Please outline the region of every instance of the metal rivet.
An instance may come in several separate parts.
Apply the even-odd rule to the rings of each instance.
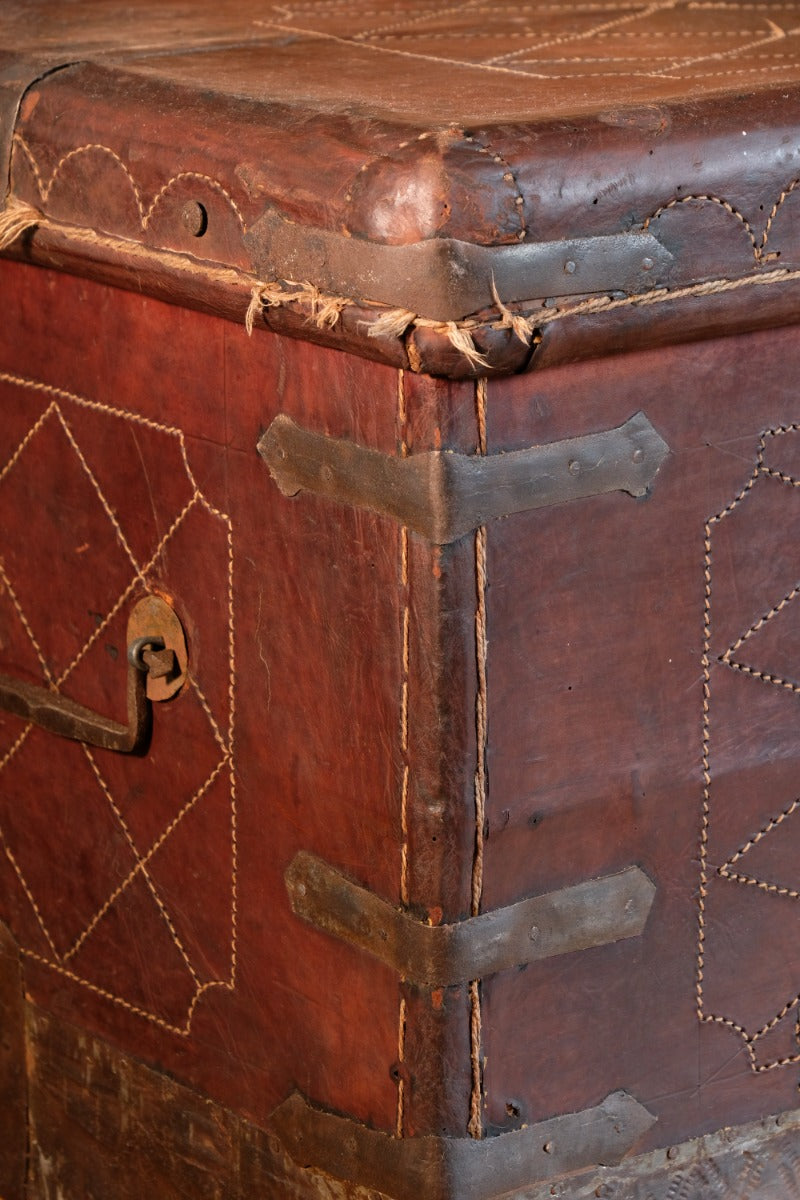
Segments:
[[[564,270],[566,273],[571,274],[575,273],[576,269],[576,264],[573,260],[569,260],[565,263]]]
[[[646,272],[652,269],[654,265],[653,259],[649,257],[645,257],[642,262],[642,267]]]
[[[539,937],[540,933],[539,927],[534,925],[530,928],[529,935],[529,939],[533,942],[537,941]]]
[[[205,234],[208,224],[208,215],[204,205],[197,201],[189,201],[183,206],[181,218],[185,228],[192,236],[200,237]]]
[[[640,448],[638,448],[633,451],[632,457],[632,461],[637,464],[642,462],[645,456],[644,451]]]
[[[574,476],[579,474],[581,470],[581,465],[580,461],[576,460],[571,460],[568,465],[568,469],[570,474]]]

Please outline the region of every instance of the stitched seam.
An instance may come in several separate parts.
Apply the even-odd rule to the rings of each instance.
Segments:
[[[731,655],[737,652],[743,643],[759,631],[788,605],[793,601],[800,591],[800,584],[797,584],[778,604],[774,606],[754,622],[721,657],[721,661],[728,662]]]
[[[138,873],[142,875],[156,903],[169,931],[171,939],[182,957],[195,985],[199,985],[198,977],[179,938],[172,921],[138,851],[127,824],[107,785],[98,767],[94,756],[89,747],[82,745],[83,752],[91,767],[98,783],[121,828],[126,841],[134,856]],[[62,961],[67,962],[77,951],[91,931],[111,906],[111,903],[104,905],[100,915],[90,923],[90,927],[80,936],[72,947],[63,957]]]
[[[400,892],[401,904],[406,908],[409,903],[408,819],[409,773],[409,669],[410,635],[409,549],[408,528],[404,524],[399,530],[401,631],[400,744],[402,764],[400,806],[401,841]],[[406,999],[402,993],[402,979],[398,1023],[398,1062],[399,1066],[396,1123],[396,1137],[403,1138],[405,1128],[406,1082],[404,1069],[407,1011]],[[397,428],[401,459],[408,456],[408,434],[404,371],[400,369],[397,374]]]
[[[759,879],[753,876],[731,871],[724,865],[717,871],[720,877],[736,883],[755,887],[764,892],[777,895],[785,898],[800,899],[800,894],[797,890],[774,884]]]
[[[54,411],[56,407],[54,400],[41,414],[37,421],[31,427],[25,435],[12,455],[0,472],[0,482],[2,482],[6,476],[14,466],[20,457],[27,445]],[[5,379],[5,376],[0,375],[0,379]]]
[[[703,201],[712,203],[719,206],[740,222],[745,230],[752,245],[755,257],[759,258],[759,251],[755,236],[750,224],[743,214],[729,202],[712,194],[692,194],[686,196],[678,197],[659,207],[651,216],[647,217],[643,224],[643,231],[647,231],[651,223],[659,217],[662,213],[685,203],[693,201]]]
[[[55,958],[59,959],[59,954],[45,922],[43,916],[14,855],[6,840],[4,833],[0,827],[0,836],[5,854],[15,873],[40,927],[48,943]],[[21,744],[30,727],[29,725],[17,741]]]
[[[167,192],[177,183],[186,179],[194,179],[206,183],[225,199],[236,217],[243,233],[248,231],[240,208],[226,187],[217,179],[201,172],[185,171],[175,174],[159,189],[146,209],[142,200],[141,190],[129,169],[117,153],[109,146],[98,143],[92,143],[77,147],[64,154],[57,164],[45,184],[35,156],[23,135],[15,132],[13,142],[21,148],[31,166],[42,202],[46,204],[63,166],[74,157],[92,151],[103,152],[119,165],[128,180],[138,210],[141,228],[146,230],[157,207]]]
[[[172,537],[197,501],[196,494],[187,503],[184,508],[178,515],[159,543],[152,557],[142,570],[135,575],[104,618],[96,627],[76,655],[56,681],[56,685],[60,688],[105,630],[138,585],[143,584],[147,592],[151,591],[144,577],[151,570],[167,543]]]
[[[36,952],[24,947],[20,947],[20,953],[39,964],[57,972],[64,977],[132,1014],[145,1019],[165,1031],[187,1038],[190,1032],[190,1022],[181,1027],[155,1015],[104,988],[93,983],[57,962],[49,960]],[[202,992],[207,990],[208,985],[204,985],[196,994],[192,1008]]]
[[[211,726],[214,737],[224,754],[229,755],[230,749],[224,739],[206,698],[198,682],[194,677],[190,677],[188,681],[194,692]]]
[[[724,664],[733,670],[740,672],[764,682],[769,683],[794,693],[800,692],[800,686],[797,685],[779,676],[757,670],[745,664],[732,660],[724,659]]]
[[[15,133],[12,140],[23,149],[33,171],[41,199],[46,203],[62,168],[68,161],[82,154],[98,150],[109,156],[122,170],[132,190],[135,202],[139,212],[140,220],[143,216],[143,208],[139,189],[129,169],[117,153],[109,147],[98,143],[88,143],[70,150],[59,159],[46,182],[44,180],[35,157],[25,138],[19,133]]]
[[[359,42],[365,38],[378,36],[393,32],[399,29],[404,31],[411,27],[421,24],[428,20],[439,18],[451,14],[460,14],[471,9],[474,5],[467,0],[467,2],[440,9],[432,8],[415,17],[411,18],[404,12],[402,21],[386,26],[360,32],[353,36],[353,40]]]
[[[793,801],[781,814],[773,818],[733,855],[720,870],[720,874],[730,865],[734,864],[759,843],[765,835],[769,833],[795,812],[800,802],[800,798]]]
[[[479,152],[491,158],[494,163],[504,168],[503,180],[512,187],[515,194],[514,204],[517,210],[521,228],[518,237],[522,241],[527,235],[527,224],[524,210],[525,206],[525,200],[514,170],[508,161],[487,143],[480,143],[474,136],[463,133],[464,140],[477,148]]]
[[[511,62],[522,54],[572,42],[591,39],[594,34],[607,31],[623,24],[645,19],[659,12],[668,10],[674,7],[676,0],[671,0],[671,2],[651,5],[643,10],[630,12],[626,12],[623,16],[616,17],[610,21],[606,21],[592,29],[577,31],[540,42],[531,46],[486,60],[489,65]]]
[[[140,854],[130,833],[128,826],[107,785],[88,747],[84,746],[84,751],[99,785],[121,828],[127,842],[136,860],[134,867],[90,920],[75,942],[63,956],[64,963],[75,955],[97,925],[135,879],[141,874],[150,888],[154,899],[169,929],[172,939],[182,956],[195,983],[200,983],[151,879],[146,866],[178,825],[208,790],[229,760],[224,756],[201,786],[179,811],[167,827],[144,855]]]
[[[234,586],[233,522],[229,515],[219,510],[200,493],[200,502],[207,511],[225,524],[228,554],[227,598],[228,603],[228,745],[226,753],[230,763],[231,841],[231,964],[230,977],[227,983],[218,980],[219,986],[227,986],[231,991],[235,988],[238,966],[238,866],[239,860],[238,837],[238,804],[234,756],[236,700]]]
[[[733,500],[707,521],[704,527],[704,587],[702,675],[702,763],[703,793],[700,838],[700,879],[698,891],[698,933],[695,992],[697,1018],[702,1023],[716,1024],[731,1030],[741,1037],[746,1048],[751,1071],[761,1073],[800,1061],[800,1053],[762,1063],[757,1062],[756,1044],[800,1004],[800,994],[788,1001],[778,1013],[752,1035],[742,1025],[728,1018],[705,1012],[704,985],[706,929],[706,902],[708,894],[708,847],[711,819],[711,790],[712,780],[710,762],[711,728],[710,648],[711,643],[712,589],[712,531],[714,526],[733,513],[749,494],[760,475],[773,473],[763,465],[767,438],[800,430],[800,425],[782,425],[766,430],[759,438],[755,463],[750,477]],[[740,885],[757,887],[763,891],[800,899],[800,895],[728,869],[794,811],[800,803],[799,797],[780,815],[772,819],[717,871],[717,876]],[[787,597],[751,626],[734,645],[739,645],[785,606],[800,588],[800,584]],[[753,670],[728,661],[723,654],[718,661],[734,668],[756,674]],[[773,683],[773,677],[762,676]]]
[[[142,584],[145,582],[135,558],[114,512],[107,500],[94,474],[88,464],[59,406],[55,403],[55,413],[85,473],[93,486],[105,513],[113,528],[118,541],[128,558]]]
[[[673,62],[669,69],[683,69],[696,63],[720,60],[735,56],[759,46],[786,39],[786,32],[768,18],[765,18],[767,23],[771,28],[771,32],[749,43],[726,50],[699,56],[683,61]],[[758,58],[762,56],[750,56]]]
[[[14,608],[26,634],[36,654],[48,684],[53,685],[53,679],[45,657],[18,599],[15,591],[5,571],[2,561],[0,559],[0,579],[12,602]],[[4,758],[3,766],[6,760]]]
[[[147,565],[142,570],[129,550],[129,556],[137,573],[100,626],[96,629],[56,683],[60,686],[114,616],[139,581],[147,588],[144,575],[150,571],[166,544],[198,500],[214,517],[226,524],[228,549],[229,717],[229,747],[205,783],[183,807],[143,858],[138,855],[126,825],[101,776],[94,770],[138,861],[134,869],[90,923],[92,929],[139,871],[143,873],[175,944],[196,984],[198,980],[166,910],[145,868],[146,864],[230,761],[232,751],[235,694],[234,664],[233,567],[232,525],[229,516],[216,509],[199,491],[190,468],[182,431],[43,383],[0,371],[0,380],[72,402],[82,407],[130,420],[178,438],[185,470],[195,492],[160,541]],[[235,985],[237,958],[237,920],[238,856],[236,818],[235,780],[231,762],[231,834],[232,838],[231,969],[229,981],[215,980],[198,987],[189,1009],[185,1029],[181,1029],[91,983],[56,962],[50,962],[34,952],[22,948],[23,952],[103,996],[162,1027],[188,1036],[193,1013],[201,996],[212,986],[222,986],[232,990]],[[6,844],[7,853],[56,959],[60,958],[20,868]],[[104,498],[54,398],[47,411],[55,410],[102,502]],[[22,745],[32,726],[28,724],[0,762],[0,772]],[[200,701],[210,719],[213,735],[222,743],[221,735],[204,697],[200,695]],[[15,453],[14,460],[42,424],[43,413]],[[33,634],[7,579],[6,585],[32,640]],[[88,934],[88,929],[68,953],[72,956]],[[104,504],[108,518],[114,523],[113,515]],[[84,746],[93,768],[95,761]]]
[[[487,527],[483,525],[475,532],[475,581],[476,587],[475,642],[477,677],[475,709],[476,729],[476,768],[474,784],[475,808],[475,844],[472,877],[471,916],[479,916],[482,896],[487,784],[486,749],[487,743],[487,639],[486,627],[487,553]],[[472,1078],[468,1132],[471,1138],[478,1139],[484,1136],[482,1113],[483,1086],[482,1051],[482,1020],[480,979],[469,983],[470,1011],[470,1055]],[[489,387],[485,379],[476,382],[476,412],[478,436],[478,454],[484,456],[488,453],[486,416]]]
[[[142,227],[147,228],[157,207],[164,196],[177,182],[187,179],[195,179],[206,183],[224,197],[236,216],[242,232],[246,233],[246,225],[240,209],[228,190],[215,178],[203,173],[194,171],[183,171],[171,177],[169,181],[161,187],[154,197],[142,219]]]

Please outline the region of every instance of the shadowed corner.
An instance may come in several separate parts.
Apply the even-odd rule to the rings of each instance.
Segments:
[[[8,928],[0,921],[0,1195],[3,1200],[24,1200],[26,1167],[28,1154],[27,1135],[27,1094],[25,1028],[25,1007],[21,961],[18,947]]]

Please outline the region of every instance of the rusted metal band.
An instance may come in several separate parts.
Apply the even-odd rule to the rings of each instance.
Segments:
[[[438,321],[456,320],[494,304],[495,290],[505,303],[538,298],[608,292],[641,293],[664,285],[673,256],[649,230],[559,241],[496,246],[484,246],[442,237],[403,245],[386,245],[287,221],[276,212],[268,210],[244,236],[257,274],[264,279],[280,278],[311,281],[322,290],[406,309]]]
[[[798,1158],[799,1110],[681,1143],[636,1157],[625,1155],[654,1120],[628,1096],[610,1096],[599,1108],[622,1120],[619,1143],[611,1135],[595,1148],[584,1144],[581,1126],[588,1118],[600,1143],[604,1126],[595,1124],[596,1108],[464,1146],[461,1139],[397,1138],[365,1129],[358,1122],[320,1112],[296,1095],[273,1111],[269,1132],[60,1018],[28,1005],[31,1146],[29,1190],[35,1195],[113,1196],[120,1200],[142,1200],[142,1179],[157,1180],[161,1195],[224,1196],[229,1200],[290,1196],[295,1200],[355,1194],[361,1184],[396,1200],[493,1200],[500,1188],[508,1200],[552,1196],[550,1183],[535,1183],[537,1169],[569,1174],[555,1189],[562,1200],[593,1200],[598,1197],[711,1200],[796,1200],[800,1195]],[[0,1139],[0,1163],[12,1164],[0,1178],[0,1193],[10,1200],[23,1200],[26,1154],[26,1108],[24,1090],[7,1094],[17,1107],[11,1124],[2,1124],[11,1111],[0,1103],[0,1124],[9,1140]],[[10,1011],[20,1030],[5,1059],[17,1070],[23,1063],[21,1005]],[[13,997],[17,992],[17,967],[9,977]],[[87,1135],[93,1152],[86,1155]]]
[[[437,544],[448,544],[490,520],[520,512],[620,490],[637,497],[646,494],[670,449],[641,411],[614,429],[516,451],[483,456],[469,456],[453,452],[424,452],[404,458],[390,456],[346,440],[335,439],[301,428],[283,413],[277,416],[258,442],[258,449],[279,489],[289,497],[305,490],[391,517]]]
[[[412,983],[426,987],[448,986],[488,976],[523,964],[639,936],[644,929],[657,889],[639,867],[631,866],[621,872],[533,898],[450,925],[430,926],[357,885],[316,856],[300,851],[286,872],[286,883],[293,911],[311,924],[383,961]]]
[[[312,1107],[298,1094],[293,1095],[272,1114],[269,1125],[295,1161],[396,1200],[489,1200],[514,1190],[597,1164],[617,1165],[657,1119],[626,1092],[614,1092],[596,1107],[555,1118],[509,1133],[483,1139],[432,1137],[394,1138],[353,1121]]]

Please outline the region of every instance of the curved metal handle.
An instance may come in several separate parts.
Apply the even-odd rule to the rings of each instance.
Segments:
[[[132,642],[128,651],[127,698],[128,723],[124,725],[95,712],[56,692],[0,674],[0,707],[54,734],[123,753],[135,753],[145,746],[151,730],[150,707],[146,692],[146,683],[149,667],[143,656],[145,649],[157,650],[163,648],[163,638],[140,638]]]
[[[102,748],[128,754],[140,753],[147,747],[151,726],[150,700],[164,700],[175,694],[183,684],[187,667],[185,640],[180,622],[171,607],[160,596],[150,595],[141,600],[132,611],[128,625],[127,724],[122,724],[95,712],[52,690],[0,674],[0,708],[55,734]]]

